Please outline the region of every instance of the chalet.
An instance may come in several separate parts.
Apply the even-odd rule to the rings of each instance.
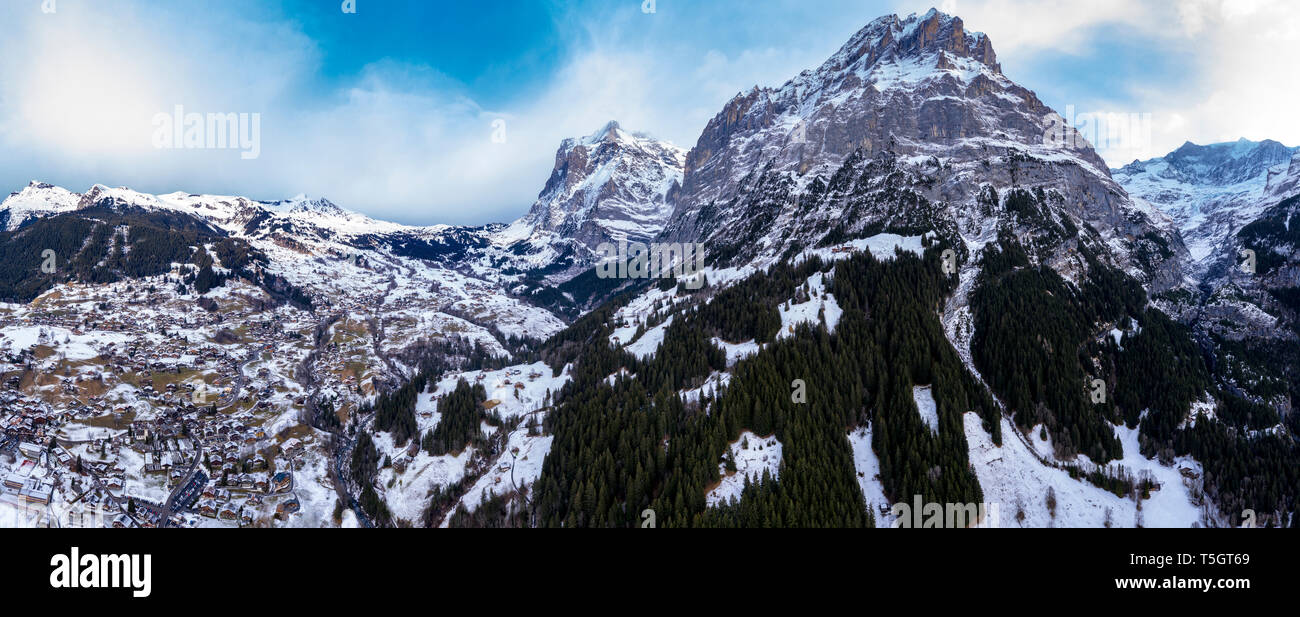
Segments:
[[[283,471],[279,471],[272,476],[271,485],[275,492],[286,490],[292,485],[292,476],[289,472]]]
[[[217,516],[217,507],[215,503],[207,500],[199,502],[197,510],[203,516],[209,517],[211,518]]]
[[[302,443],[298,438],[289,438],[280,445],[281,451],[288,456],[292,456],[298,453],[301,449]]]
[[[292,514],[298,512],[300,505],[296,499],[291,499],[284,501],[277,505],[277,514]]]
[[[21,454],[26,457],[34,460],[38,459],[43,449],[37,444],[26,442],[22,442],[18,448]]]

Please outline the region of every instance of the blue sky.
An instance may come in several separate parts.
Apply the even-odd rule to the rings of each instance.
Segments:
[[[643,0],[462,2],[355,0],[356,14],[343,13],[342,0],[7,0],[0,8],[0,23],[11,24],[0,44],[0,189],[14,190],[34,178],[81,190],[96,182],[151,192],[190,191],[273,199],[299,194],[320,195],[373,216],[414,224],[506,222],[525,212],[550,173],[555,149],[562,138],[590,133],[610,119],[688,147],[732,95],[756,85],[773,86],[823,61],[854,32],[880,14],[923,12],[933,5],[964,18],[968,29],[989,33],[1006,73],[1058,110],[1151,114],[1152,137],[1141,152],[1103,152],[1112,164],[1169,151],[1185,141],[1210,142],[1244,137],[1300,143],[1300,121],[1290,117],[1299,79],[1278,48],[1294,48],[1300,36],[1296,4],[1280,0],[941,0],[937,2],[817,0],[654,1],[654,13],[643,12]],[[158,149],[152,145],[153,117],[178,105],[187,111],[259,114],[261,124],[259,156],[247,161],[231,150]],[[504,123],[504,140],[493,140],[494,123]]]

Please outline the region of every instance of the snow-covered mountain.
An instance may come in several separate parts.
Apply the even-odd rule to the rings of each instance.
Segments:
[[[393,258],[413,259],[438,265],[442,270],[492,285],[502,293],[534,294],[538,288],[568,281],[587,269],[597,246],[602,242],[647,241],[660,234],[672,209],[665,204],[665,195],[681,181],[686,150],[638,132],[628,131],[611,121],[589,136],[564,140],[557,151],[555,167],[538,198],[526,214],[509,225],[491,224],[477,227],[411,226],[377,220],[341,207],[326,199],[299,195],[288,199],[267,201],[238,196],[190,194],[183,191],[156,195],[96,184],[82,194],[35,181],[0,204],[0,222],[11,231],[34,220],[93,207],[179,213],[192,216],[230,236],[247,240],[270,251],[335,258],[376,250]],[[548,306],[566,305],[572,302],[559,294],[533,300]]]
[[[550,266],[563,259],[567,266],[555,273],[554,280],[565,280],[590,263],[592,255],[600,243],[624,240],[644,242],[660,235],[672,210],[664,203],[667,193],[680,184],[687,150],[644,134],[625,130],[613,120],[592,134],[581,138],[564,139],[556,153],[553,171],[529,212],[493,237],[496,244],[516,246],[515,253],[522,254],[530,268]]]
[[[1165,310],[1201,331],[1237,340],[1246,337],[1266,339],[1293,336],[1283,324],[1295,322],[1297,306],[1287,306],[1288,290],[1300,284],[1300,246],[1287,234],[1295,196],[1300,194],[1300,148],[1291,148],[1273,140],[1253,141],[1243,140],[1201,146],[1189,142],[1164,157],[1134,162],[1112,172],[1115,178],[1135,197],[1171,215],[1189,249],[1186,271],[1198,294],[1184,301],[1163,303]],[[1244,270],[1246,250],[1255,251],[1254,272]]]
[[[665,234],[672,239],[703,241],[714,258],[736,264],[881,228],[935,229],[975,251],[1007,225],[1034,242],[1035,256],[1073,279],[1088,268],[1076,250],[1080,246],[1160,289],[1181,282],[1178,260],[1169,258],[1183,250],[1166,216],[1130,198],[1112,178],[1101,158],[1032,93],[1003,74],[988,36],[966,31],[961,19],[933,10],[923,15],[886,16],[869,23],[816,70],[805,71],[778,88],[756,88],[739,94],[710,122],[687,158],[682,187],[668,194],[675,211]]]
[[[20,191],[12,193],[0,204],[0,219],[6,221],[5,229],[13,230],[36,218],[52,216],[92,207],[121,208],[140,208],[146,210],[169,210],[196,216],[220,228],[233,232],[244,231],[249,222],[262,218],[272,218],[311,224],[338,233],[354,235],[358,234],[426,230],[431,228],[417,228],[375,220],[360,214],[343,209],[325,199],[310,199],[302,195],[279,201],[258,201],[244,197],[190,194],[182,192],[154,195],[135,191],[126,187],[111,187],[96,184],[82,194],[49,184],[34,181]]]
[[[1142,199],[1170,215],[1178,225],[1193,261],[1193,271],[1204,271],[1224,241],[1285,196],[1288,177],[1300,176],[1300,164],[1291,161],[1300,150],[1271,140],[1256,142],[1243,139],[1237,141],[1200,146],[1189,142],[1165,156],[1144,161],[1135,161],[1119,169],[1112,170],[1113,177],[1134,197]],[[1288,167],[1295,173],[1287,174]]]
[[[21,190],[10,194],[0,205],[0,229],[7,230],[16,229],[26,222],[35,218],[54,215],[75,210],[79,207],[82,196],[53,185],[33,180]]]
[[[502,285],[514,279],[496,270],[483,271],[467,258],[468,251],[488,245],[487,236],[500,230],[500,225],[470,228],[441,225],[421,227],[376,220],[323,199],[299,195],[285,200],[261,201],[239,196],[200,195],[181,192],[153,195],[126,188],[95,185],[82,194],[35,182],[0,203],[0,220],[8,221],[8,230],[21,233],[22,226],[41,218],[72,214],[93,209],[189,216],[222,235],[243,241],[267,256],[266,271],[300,288],[327,307],[340,301],[348,305],[360,292],[388,286],[388,300],[399,301],[405,296],[417,297],[426,309],[482,322],[508,335],[537,335],[557,331],[563,323],[547,310],[511,297]],[[485,342],[489,337],[485,330],[477,333]]]

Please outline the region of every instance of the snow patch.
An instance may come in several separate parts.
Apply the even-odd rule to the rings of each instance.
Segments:
[[[782,458],[782,444],[774,437],[760,437],[749,431],[743,431],[738,439],[728,447],[735,462],[736,472],[728,475],[723,463],[719,463],[719,471],[723,476],[720,484],[707,494],[706,501],[709,506],[717,506],[724,505],[732,499],[739,500],[747,477],[752,484],[759,482],[767,471],[773,480],[777,479]]]

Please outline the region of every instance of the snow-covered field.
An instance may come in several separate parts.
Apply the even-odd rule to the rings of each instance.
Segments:
[[[1110,463],[1111,470],[1122,466],[1135,475],[1146,472],[1162,486],[1149,499],[1138,502],[1131,498],[1122,498],[1084,481],[1071,479],[1067,471],[1044,465],[1030,448],[1013,434],[1017,429],[1004,417],[1002,421],[1003,446],[999,447],[992,443],[977,414],[970,412],[963,415],[972,464],[984,493],[985,502],[999,504],[1000,527],[1104,527],[1107,522],[1116,527],[1189,527],[1201,524],[1202,514],[1179,470],[1184,467],[1199,475],[1201,471],[1200,464],[1181,457],[1172,468],[1142,457],[1138,450],[1136,430],[1117,426],[1116,433],[1124,447],[1124,460]],[[1048,508],[1047,497],[1050,493],[1056,497],[1055,514]]]
[[[667,329],[675,318],[671,316],[663,322],[647,330],[629,344],[624,345],[626,350],[641,359],[646,359],[654,355],[662,343]]]
[[[875,517],[876,528],[887,528],[892,525],[894,517],[890,509],[892,502],[885,496],[880,476],[880,463],[872,448],[872,427],[868,426],[849,432],[848,438],[853,451],[856,477],[865,499],[867,506]]]
[[[711,340],[714,345],[722,349],[726,354],[727,365],[729,369],[741,360],[757,354],[760,350],[760,346],[752,340],[740,343],[730,343],[714,336]]]
[[[552,396],[571,379],[568,367],[557,377],[545,363],[538,362],[489,371],[472,371],[445,375],[432,389],[418,395],[415,410],[419,436],[426,434],[437,426],[441,419],[437,406],[439,398],[453,391],[461,380],[484,387],[493,412],[500,414],[504,421],[520,420],[520,425],[506,436],[504,451],[488,463],[486,470],[466,490],[459,503],[471,512],[477,509],[485,495],[500,494],[526,484],[532,484],[540,476],[542,463],[549,452],[553,437],[548,435],[528,435],[528,415],[532,414],[538,425],[543,421],[548,394]],[[413,458],[393,444],[390,433],[376,432],[375,443],[380,455],[405,460],[405,471],[399,472],[393,467],[380,469],[378,481],[385,489],[386,500],[394,516],[410,522],[419,522],[427,506],[430,492],[436,487],[445,488],[465,478],[473,460],[482,453],[473,445],[458,454],[431,455],[421,448]],[[484,434],[490,435],[499,429],[484,424]]]
[[[472,513],[479,507],[485,498],[506,493],[516,488],[535,483],[540,476],[544,459],[550,451],[554,436],[529,436],[526,429],[522,426],[509,435],[506,447],[506,453],[498,459],[498,463],[494,465],[469,488],[459,503]],[[442,526],[446,527],[451,518],[443,520]]]
[[[824,321],[829,331],[833,332],[843,313],[834,296],[825,290],[826,273],[818,272],[810,276],[806,283],[810,293],[808,301],[796,304],[792,300],[779,306],[782,325],[777,338],[789,338],[793,336],[796,326],[805,323],[815,326]]]
[[[542,408],[546,405],[547,395],[554,396],[571,378],[568,366],[558,376],[554,376],[551,368],[542,361],[530,364],[516,365],[493,371],[476,371],[448,374],[438,381],[435,389],[429,394],[429,407],[421,406],[416,413],[427,411],[435,412],[432,398],[446,395],[455,390],[458,382],[463,380],[472,385],[477,383],[484,386],[489,401],[499,401],[491,410],[508,420]],[[434,427],[437,422],[434,418],[431,422],[420,422],[421,433]]]
[[[930,429],[932,434],[938,434],[939,428],[939,420],[937,406],[930,386],[915,386],[913,389],[913,398],[921,419]]]
[[[920,257],[924,253],[923,242],[924,236],[905,236],[889,233],[882,233],[873,236],[848,241],[832,247],[815,248],[805,250],[795,259],[795,263],[800,263],[812,256],[817,256],[826,261],[835,261],[846,259],[856,252],[868,251],[878,260],[890,260],[896,256],[896,251],[910,252]]]
[[[707,494],[706,501],[709,506],[725,505],[732,499],[739,500],[747,477],[751,483],[758,483],[767,471],[772,479],[778,479],[782,458],[782,444],[774,436],[760,437],[749,431],[743,431],[738,439],[729,446],[729,450],[735,462],[736,472],[728,474],[723,464],[719,463],[719,471],[723,476],[719,485]]]

